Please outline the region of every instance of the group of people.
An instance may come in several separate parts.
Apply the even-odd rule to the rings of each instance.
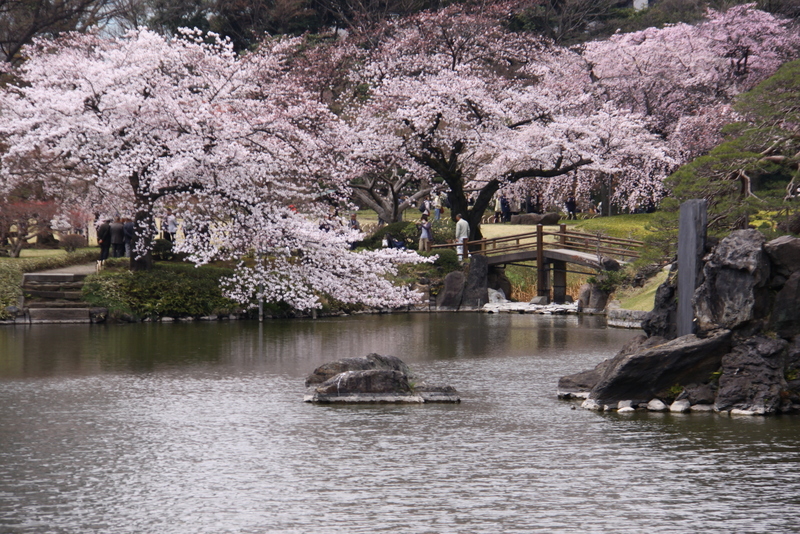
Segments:
[[[97,239],[100,249],[100,262],[103,262],[110,257],[114,258],[131,256],[135,227],[133,219],[118,216],[114,217],[99,217],[96,229]],[[161,238],[174,242],[179,226],[177,219],[169,208],[161,222]]]
[[[133,238],[134,236],[134,224],[132,220],[127,218],[122,218],[118,216],[114,218],[105,218],[97,228],[97,240],[101,250],[100,261],[103,262],[110,256],[115,258],[120,257],[130,257]]]

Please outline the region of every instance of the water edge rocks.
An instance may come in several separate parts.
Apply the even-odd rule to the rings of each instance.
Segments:
[[[674,412],[715,412],[733,415],[763,415],[800,412],[800,253],[800,238],[785,236],[766,243],[762,234],[752,229],[732,232],[703,257],[703,277],[692,299],[696,333],[678,337],[675,328],[676,293],[673,273],[658,290],[654,309],[642,323],[647,336],[641,336],[625,347],[614,357],[602,362],[594,369],[562,377],[557,385],[559,398],[583,398],[583,407],[598,410],[654,409],[656,399]]]

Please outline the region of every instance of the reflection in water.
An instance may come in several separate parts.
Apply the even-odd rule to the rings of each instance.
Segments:
[[[555,399],[555,385],[560,375],[587,368],[613,353],[636,332],[606,329],[598,317],[462,314],[407,314],[307,321],[112,326],[41,326],[0,330],[0,533],[79,532],[365,532],[793,532],[800,491],[800,422],[793,418],[733,418],[707,414],[596,414]],[[465,400],[459,405],[328,407],[301,403],[303,376],[324,361],[373,352],[394,354],[408,361],[420,376],[453,384]]]

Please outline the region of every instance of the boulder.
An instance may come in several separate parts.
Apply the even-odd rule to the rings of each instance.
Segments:
[[[758,336],[744,340],[728,354],[722,358],[722,374],[719,379],[719,389],[716,396],[715,409],[719,411],[729,411],[737,413],[747,413],[763,415],[776,412],[781,403],[781,392],[786,389],[784,374],[784,355],[788,344],[785,340],[774,339],[764,336]]]
[[[381,369],[370,369],[357,371],[347,371],[336,375],[314,388],[310,401],[317,402],[422,402],[413,392],[406,375],[398,371]]]
[[[545,225],[553,225],[558,224],[560,217],[559,213],[547,213],[543,214],[525,213],[527,214],[512,215],[510,221],[511,224],[531,225],[536,225],[540,224]]]
[[[430,385],[423,382],[414,386],[411,381],[412,373],[406,364],[394,356],[385,356],[373,353],[364,358],[345,358],[319,366],[307,378],[305,383],[308,389],[304,397],[304,401],[318,403],[418,403],[441,402],[456,403],[460,401],[457,391],[450,386]]]
[[[765,244],[764,249],[768,256],[772,264],[774,272],[786,278],[796,271],[800,270],[800,238],[788,236],[782,236]]]
[[[489,298],[489,304],[499,304],[508,302],[503,291],[489,288],[488,290]]]
[[[774,330],[780,336],[787,339],[792,338],[800,334],[800,271],[796,271],[790,276],[776,296],[770,321],[770,328]]]
[[[456,310],[460,307],[462,300],[464,291],[465,277],[463,272],[459,271],[455,271],[446,275],[443,288],[438,295],[436,303],[438,309],[446,309]]]
[[[675,413],[682,413],[689,412],[691,408],[691,404],[688,399],[680,399],[682,400],[677,400],[672,403],[669,407],[669,411]]]
[[[609,299],[610,293],[601,289],[596,285],[587,283],[582,285],[579,291],[578,302],[578,311],[585,313],[602,313],[605,309]]]
[[[693,301],[698,332],[708,331],[721,327],[727,329],[735,329],[752,320],[765,317],[768,313],[769,291],[767,286],[770,268],[769,261],[763,247],[765,239],[756,229],[735,231],[720,241],[703,268],[704,281],[695,293]]]
[[[512,285],[506,274],[504,266],[499,265],[489,266],[487,285],[491,289],[502,291],[505,297],[508,298],[512,295]]]
[[[706,405],[713,406],[716,396],[716,392],[710,383],[703,383],[699,384],[690,384],[684,387],[684,391],[687,399],[691,405],[705,404]]]
[[[397,371],[406,375],[412,376],[409,368],[403,361],[394,356],[371,353],[365,357],[355,358],[346,358],[327,363],[318,367],[306,378],[305,385],[307,387],[316,384],[322,384],[335,376],[345,372],[370,370],[379,369],[391,371]]]
[[[476,254],[471,256],[468,273],[466,279],[461,303],[461,307],[465,307],[473,309],[480,308],[489,301],[488,292],[488,259],[483,255]]]
[[[694,335],[688,335],[651,347],[644,346],[631,354],[622,353],[614,358],[602,377],[590,392],[589,397],[601,404],[609,404],[625,399],[631,399],[635,402],[646,402],[676,384],[685,384],[707,381],[711,374],[719,369],[723,355],[729,352],[731,344],[731,331],[722,330],[713,333],[708,338],[700,338]]]
[[[620,351],[615,357],[604,360],[593,369],[561,377],[558,383],[558,396],[561,398],[587,398],[590,392],[600,381],[610,368],[617,364],[618,359],[622,358],[637,351],[656,346],[666,341],[661,338],[648,338],[644,335],[640,335],[624,345]]]
[[[670,277],[657,288],[655,297],[653,310],[647,314],[641,324],[643,329],[648,336],[657,336],[669,339],[674,339],[677,335],[677,328],[676,324],[677,316],[677,288],[674,277]]]

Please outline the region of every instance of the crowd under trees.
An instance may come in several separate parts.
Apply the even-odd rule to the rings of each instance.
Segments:
[[[102,32],[69,33],[37,40],[10,56],[0,103],[2,152],[0,195],[26,202],[54,201],[61,210],[131,213],[137,223],[132,268],[148,269],[155,232],[154,216],[168,205],[181,213],[187,237],[177,246],[199,265],[218,259],[241,260],[227,294],[244,303],[260,297],[307,309],[320,306],[319,295],[376,306],[397,306],[419,296],[386,280],[400,262],[427,261],[413,252],[349,250],[359,234],[327,223],[332,205],[349,206],[353,199],[398,213],[437,187],[447,190],[453,211],[467,218],[473,238],[480,235],[479,222],[497,192],[524,197],[534,191],[549,205],[569,196],[587,199],[599,186],[610,187],[612,202],[626,209],[657,202],[667,193],[664,180],[680,165],[707,153],[723,140],[722,126],[740,120],[747,110],[733,106],[738,95],[753,88],[800,54],[800,36],[792,21],[743,4],[724,11],[708,10],[701,21],[641,30],[566,48],[550,35],[508,29],[508,4],[462,5],[414,13],[427,5],[407,4],[408,16],[385,18],[374,5],[328,4],[326,24],[349,30],[238,41],[203,31],[211,28],[179,29],[170,22],[192,23],[191,10],[165,17],[161,32],[114,23],[117,38]],[[174,8],[204,10],[205,3],[152,3],[129,21],[131,26]],[[793,144],[788,141],[764,154],[772,164],[791,163]],[[398,197],[411,183],[415,189],[404,207]],[[308,5],[287,3],[280,9],[309,9]],[[359,10],[376,15],[372,19],[352,15]],[[111,5],[91,16],[112,13]],[[241,3],[243,12],[258,5]],[[205,25],[217,20],[205,13]]]

